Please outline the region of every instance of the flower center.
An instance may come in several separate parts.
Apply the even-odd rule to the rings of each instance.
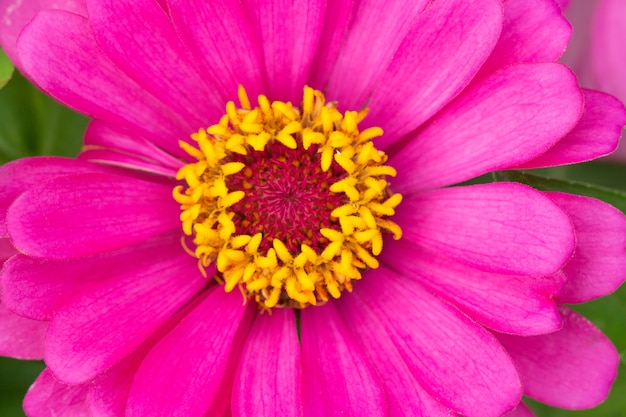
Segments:
[[[180,141],[181,147],[197,161],[183,166],[177,173],[177,180],[185,180],[186,186],[177,186],[172,194],[181,205],[181,220],[184,233],[192,237],[200,268],[215,264],[218,272],[217,281],[223,281],[227,293],[237,287],[247,299],[252,298],[264,308],[283,307],[301,308],[326,302],[330,297],[339,298],[343,289],[352,290],[352,281],[360,279],[364,270],[379,267],[375,257],[382,251],[382,231],[390,232],[396,240],[402,236],[400,227],[388,219],[402,199],[401,195],[392,193],[385,178],[397,174],[393,168],[385,165],[386,155],[374,147],[372,139],[383,134],[377,126],[359,132],[358,125],[368,110],[339,112],[333,102],[326,103],[322,92],[305,87],[301,109],[280,101],[269,102],[265,95],[258,96],[258,107],[252,108],[245,90],[239,87],[240,108],[228,101],[225,114],[218,123],[191,135],[198,147]]]

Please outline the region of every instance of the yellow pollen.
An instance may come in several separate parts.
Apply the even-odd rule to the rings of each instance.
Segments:
[[[376,126],[360,131],[358,127],[368,110],[339,112],[334,102],[327,102],[320,91],[305,86],[301,107],[294,107],[290,102],[270,101],[262,95],[257,98],[257,106],[253,108],[245,89],[238,88],[239,108],[232,102],[226,103],[226,113],[218,123],[191,135],[194,145],[181,141],[180,146],[196,161],[183,166],[177,173],[177,179],[184,183],[173,190],[173,197],[181,206],[181,221],[184,234],[191,237],[196,248],[184,248],[198,258],[201,270],[214,263],[219,274],[215,278],[229,292],[238,287],[246,300],[253,299],[264,309],[279,307],[301,308],[325,303],[330,297],[339,298],[343,290],[352,291],[353,280],[359,280],[366,269],[378,267],[377,255],[383,250],[383,233],[387,232],[399,240],[402,232],[399,226],[386,217],[393,216],[403,196],[390,192],[388,178],[396,175],[395,169],[386,165],[387,155],[376,149],[372,140],[384,133]]]

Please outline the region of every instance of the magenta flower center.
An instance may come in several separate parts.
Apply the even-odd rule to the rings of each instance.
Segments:
[[[331,297],[339,298],[343,289],[352,290],[352,281],[360,279],[365,268],[378,268],[376,257],[382,250],[382,232],[390,232],[398,240],[401,235],[400,227],[385,217],[393,215],[402,197],[390,191],[386,177],[395,175],[395,169],[385,165],[386,155],[374,147],[372,139],[383,134],[377,127],[359,131],[358,125],[368,111],[340,113],[334,103],[326,103],[322,92],[305,87],[301,109],[280,101],[271,102],[259,95],[257,108],[252,108],[243,87],[239,91],[240,108],[230,101],[219,123],[192,135],[197,148],[181,141],[181,146],[198,161],[182,166],[176,177],[187,185],[175,187],[174,197],[181,205],[181,218],[184,234],[193,236],[194,254],[199,260],[201,270],[214,263],[227,292],[238,287],[247,299],[251,298],[264,308],[283,307],[301,308],[324,303]]]

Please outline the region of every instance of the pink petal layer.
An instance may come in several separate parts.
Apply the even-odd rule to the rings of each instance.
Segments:
[[[567,277],[567,281],[558,296],[558,301],[562,303],[578,303],[587,301],[613,293],[626,279],[626,216],[620,211],[610,205],[595,199],[562,193],[547,193],[547,195],[569,215],[574,226],[577,244],[573,258],[566,264],[563,270]]]
[[[443,186],[463,181],[491,171],[515,166],[534,158],[543,153],[570,131],[579,120],[582,110],[582,94],[571,71],[561,64],[527,64],[508,67],[484,79],[466,91],[439,113],[437,119],[428,125],[397,155],[390,160],[390,164],[397,168],[398,174],[394,187],[395,191],[406,193]]]
[[[279,310],[273,310],[271,316],[267,314],[257,315],[243,350],[233,388],[232,409],[234,417],[263,416],[270,416],[293,417],[302,416],[300,348],[294,312],[288,309]]]
[[[260,39],[263,50],[265,74],[269,95],[271,99],[299,102],[302,95],[302,91],[320,39],[326,7],[326,0],[297,0],[277,2],[270,2],[263,0],[245,0],[243,4],[253,21],[253,26],[256,36]]]
[[[398,209],[394,221],[403,228],[403,238],[422,246],[439,252],[461,263],[490,272],[516,275],[537,276],[555,273],[569,260],[574,249],[574,233],[568,216],[548,198],[541,193],[529,187],[515,183],[493,183],[441,189],[411,196]]]
[[[123,126],[150,138],[156,144],[174,155],[185,155],[173,138],[185,138],[199,127],[185,121],[167,105],[160,102],[140,86],[131,80],[108,59],[95,41],[87,19],[71,13],[58,11],[46,11],[38,14],[23,32],[18,41],[18,49],[21,61],[28,74],[39,87],[56,99],[82,113]]]
[[[20,196],[9,209],[7,216],[8,232],[15,247],[21,252],[31,256],[61,259],[66,258],[76,258],[118,249],[144,240],[167,230],[174,230],[180,227],[178,218],[180,210],[171,196],[171,188],[126,177],[106,174],[83,174],[63,177],[35,186]]]
[[[44,351],[44,338],[49,323],[27,319],[17,315],[7,309],[3,303],[0,303],[0,356],[7,356],[22,359],[42,359]]]
[[[585,318],[563,307],[562,311],[564,323],[563,329],[552,334],[530,337],[521,337],[496,335],[513,358],[519,371],[527,395],[542,402],[561,408],[572,409],[590,408],[599,404],[605,399],[616,376],[619,360],[618,352],[606,336]]]
[[[369,103],[370,113],[365,123],[378,126],[384,126],[385,135],[377,140],[377,146],[384,148],[416,128],[432,116],[467,86],[482,64],[486,60],[497,41],[500,33],[502,21],[502,7],[500,1],[488,0],[461,1],[451,0],[441,0],[435,2],[415,20],[410,31],[395,54],[380,83],[375,90]]]
[[[302,385],[305,417],[337,416],[356,417],[379,417],[386,416],[386,405],[382,390],[373,371],[362,354],[360,348],[352,339],[333,303],[319,308],[301,310],[302,369],[303,379]]]
[[[97,165],[71,159],[67,158],[53,157],[33,157],[31,158],[25,158],[10,162],[0,167],[0,237],[7,237],[5,216],[9,207],[18,196],[33,186],[52,179],[65,175],[92,172],[102,172],[103,168]]]
[[[127,356],[164,323],[171,316],[192,298],[207,283],[197,268],[197,263],[181,247],[175,239],[172,244],[157,248],[153,252],[153,264],[131,267],[98,285],[94,285],[60,309],[53,318],[47,334],[45,356],[47,364],[57,378],[68,383],[82,383],[90,380]]]
[[[63,384],[56,380],[46,368],[40,375],[30,388],[25,397],[23,406],[26,414],[30,417],[91,417],[86,400],[86,396],[89,384],[73,386]]]
[[[39,11],[47,9],[59,9],[86,16],[87,12],[84,0],[0,0],[0,44],[4,52],[9,56],[13,63],[22,69],[16,47],[17,40],[21,31]]]
[[[362,0],[358,2],[342,43],[341,49],[328,80],[326,94],[332,100],[337,100],[342,108],[349,109],[360,109],[365,105],[367,100],[377,86],[394,54],[415,22],[418,15],[422,12],[429,2],[425,0],[398,0],[386,3],[382,14],[379,0]]]
[[[551,332],[559,329],[563,325],[554,299],[565,282],[565,277],[562,273],[541,277],[525,277],[495,274],[482,271],[459,264],[439,254],[402,241],[398,242],[385,242],[385,249],[381,255],[381,261],[387,266],[418,282],[430,291],[455,305],[475,320],[487,327],[500,332],[522,335],[533,335]]]
[[[153,0],[87,0],[89,22],[97,42],[110,59],[133,80],[191,123],[196,129],[206,126],[218,120],[223,113],[224,101],[213,92],[210,84],[198,73],[203,70],[197,66],[197,59],[191,56],[176,33],[169,18],[160,5]]]
[[[1,280],[4,302],[12,310],[22,316],[37,320],[51,320],[53,315],[62,307],[71,301],[78,294],[91,291],[91,287],[105,283],[118,276],[149,267],[155,262],[154,254],[166,248],[173,254],[179,253],[182,249],[179,239],[180,231],[156,237],[140,244],[126,248],[120,251],[72,260],[53,260],[29,257],[19,254],[6,263],[1,272]]]
[[[243,85],[252,97],[267,93],[264,83],[262,70],[263,66],[262,47],[259,41],[259,34],[254,32],[255,27],[248,17],[249,12],[239,1],[221,0],[168,0],[170,15],[177,33],[189,49],[204,71],[203,76],[212,82],[213,88],[225,102],[236,98],[238,84]]]
[[[410,371],[379,318],[371,308],[357,296],[345,294],[337,305],[339,312],[344,321],[349,324],[349,329],[358,345],[362,347],[370,365],[374,369],[384,391],[388,407],[388,416],[401,417],[439,417],[457,415],[432,397],[417,381]],[[375,273],[370,273],[367,279],[376,279]]]
[[[583,90],[585,102],[583,115],[574,129],[545,153],[517,168],[537,168],[583,162],[607,155],[616,149],[623,128],[626,123],[626,110],[620,101],[609,95],[594,90]]]
[[[242,307],[240,294],[236,293],[225,294],[221,288],[217,288],[206,296],[175,328],[159,341],[146,357],[135,377],[131,391],[126,412],[128,417],[163,416],[203,417],[207,415],[221,415],[229,402],[228,395],[223,392],[230,392],[231,388],[227,375],[235,362],[241,349],[240,343],[248,329],[253,309]],[[241,335],[236,337],[239,329]]]
[[[566,49],[572,31],[571,27],[562,14],[560,9],[554,0],[507,0],[503,2],[504,8],[504,23],[501,37],[491,56],[483,68],[483,73],[489,73],[512,64],[524,62],[556,62]]]
[[[514,408],[520,400],[522,388],[515,368],[509,357],[493,336],[455,308],[423,289],[420,285],[381,267],[368,279],[359,283],[354,292],[366,304],[370,306],[376,316],[380,317],[395,344],[415,378],[434,397],[453,410],[467,417],[498,417]]]

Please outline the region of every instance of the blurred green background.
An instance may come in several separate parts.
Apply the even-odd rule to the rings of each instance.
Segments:
[[[0,92],[0,164],[22,157],[33,155],[53,155],[74,156],[79,152],[83,132],[87,123],[87,119],[68,110],[42,94],[17,72]],[[612,417],[626,417],[626,285],[609,297],[579,306],[574,307],[591,320],[611,338],[621,354],[621,363],[618,379],[607,401],[593,410],[581,411],[566,411],[547,407],[536,403],[531,403],[539,417],[571,417],[575,416]],[[557,179],[590,183],[593,187],[584,187],[577,185],[567,185],[574,191],[601,197],[605,196],[621,209],[626,211],[626,194],[599,189],[594,186],[601,186],[626,191],[626,161],[622,164],[604,161],[539,171],[539,174]],[[25,416],[21,410],[21,401],[28,387],[43,368],[43,363],[30,361],[18,361],[7,358],[0,358],[0,417],[14,417]],[[4,79],[9,79],[11,71],[0,51],[0,88]],[[567,183],[545,181],[533,185],[545,188],[558,188]]]

